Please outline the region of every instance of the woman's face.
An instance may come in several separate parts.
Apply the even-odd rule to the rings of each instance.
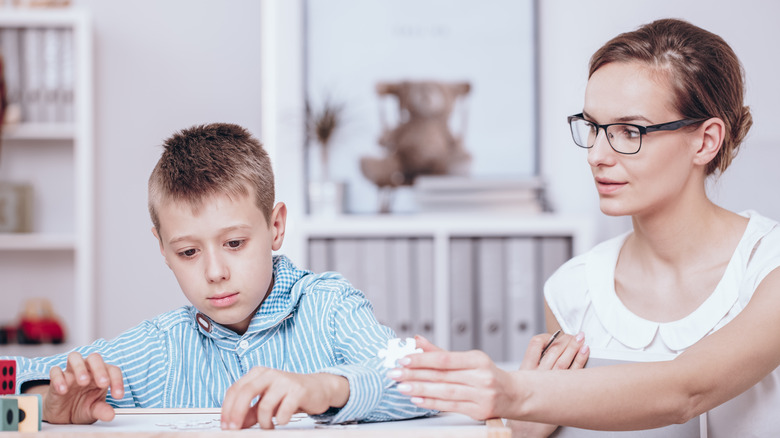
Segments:
[[[603,130],[599,130],[594,146],[588,150],[587,160],[591,168],[600,199],[600,208],[605,214],[614,216],[651,214],[673,206],[677,202],[685,200],[684,192],[691,189],[695,184],[693,160],[697,148],[694,130],[682,129],[675,131],[657,131],[642,136],[641,150],[635,155],[620,154],[612,149]],[[586,119],[598,124],[628,123],[646,126],[678,120],[683,118],[673,107],[673,93],[663,76],[656,74],[645,65],[637,62],[609,63],[599,68],[588,81],[583,112]]]

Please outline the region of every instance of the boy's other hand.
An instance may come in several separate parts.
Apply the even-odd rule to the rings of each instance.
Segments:
[[[34,387],[28,392],[36,392],[42,394],[42,420],[57,424],[91,424],[98,420],[105,421],[111,421],[114,417],[114,410],[106,401],[106,396],[110,388],[113,398],[119,399],[123,397],[124,391],[122,374],[120,368],[105,363],[100,355],[96,353],[90,354],[85,360],[78,352],[71,352],[68,356],[66,370],[54,366],[50,371],[50,381],[48,385]]]
[[[286,425],[295,413],[302,412],[312,415],[324,413],[331,407],[344,407],[349,397],[349,385],[347,379],[341,376],[324,373],[310,374],[299,374],[261,367],[255,367],[235,383],[227,390],[222,407],[221,429],[232,429],[247,428],[259,423],[262,429],[274,429],[273,419],[275,416],[278,425]],[[254,406],[250,405],[252,400],[259,395],[259,400]]]

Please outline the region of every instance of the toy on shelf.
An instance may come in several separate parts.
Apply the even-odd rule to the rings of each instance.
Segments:
[[[458,102],[467,96],[471,89],[469,82],[412,81],[396,82],[379,82],[375,88],[380,97],[395,96],[398,102],[399,113],[397,126],[391,127],[384,117],[384,111],[380,113],[383,130],[378,142],[386,151],[382,158],[366,156],[361,158],[360,165],[363,175],[380,189],[380,212],[389,213],[392,189],[405,185],[412,185],[416,177],[422,175],[466,175],[472,158],[463,143],[465,119],[461,122],[461,132],[456,134],[450,128],[449,119]]]
[[[65,333],[63,325],[53,309],[51,302],[46,299],[39,298],[27,300],[24,307],[17,330],[17,337],[20,344],[31,344],[50,343],[59,344],[65,341]]]

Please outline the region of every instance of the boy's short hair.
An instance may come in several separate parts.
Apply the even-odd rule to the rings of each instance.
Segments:
[[[260,142],[241,126],[225,123],[215,123],[195,126],[176,133],[163,143],[164,150],[149,179],[148,188],[148,207],[154,227],[160,232],[160,225],[157,209],[163,202],[185,202],[191,205],[194,211],[198,210],[204,200],[213,195],[225,194],[232,197],[249,195],[250,189],[254,191],[256,205],[264,214],[266,222],[270,221],[274,198],[274,177],[269,156]]]

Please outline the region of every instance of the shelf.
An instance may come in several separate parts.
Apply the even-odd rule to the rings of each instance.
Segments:
[[[63,26],[69,27],[76,23],[86,23],[86,16],[77,9],[59,8],[46,9],[34,8],[15,8],[7,7],[0,7],[0,26],[9,27]]]
[[[0,233],[0,251],[17,250],[74,250],[76,246],[76,241],[75,236],[67,234],[18,233],[20,234],[8,233]]]
[[[389,236],[432,235],[444,233],[450,236],[468,236],[476,234],[482,236],[496,236],[525,234],[530,236],[539,235],[576,235],[574,253],[579,253],[593,245],[592,225],[575,217],[548,213],[521,215],[513,214],[489,214],[483,213],[444,213],[369,215],[346,215],[331,217],[307,216],[294,226],[309,237]]]
[[[4,140],[73,140],[75,136],[75,129],[73,123],[23,123],[3,126],[2,139]]]

